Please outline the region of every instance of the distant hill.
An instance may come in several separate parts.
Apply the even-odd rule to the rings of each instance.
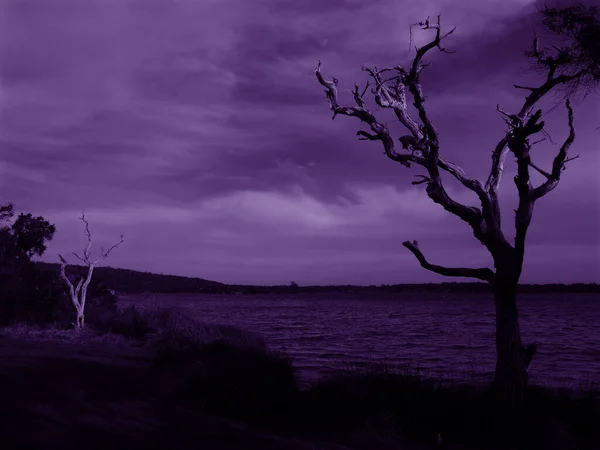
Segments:
[[[124,293],[147,292],[164,292],[175,293],[198,292],[219,292],[227,290],[227,285],[218,282],[197,278],[169,275],[164,275],[110,267],[96,267],[94,271],[94,278],[103,280],[108,287],[118,292]],[[36,265],[44,271],[56,272],[57,276],[60,272],[60,264],[54,263],[36,262]],[[69,265],[66,271],[71,271],[75,270],[73,265]],[[88,270],[82,266],[76,266],[80,270]]]
[[[262,294],[348,292],[358,293],[367,292],[389,293],[394,292],[425,292],[448,293],[473,292],[491,293],[490,288],[486,283],[459,283],[453,282],[422,284],[407,284],[368,286],[339,285],[333,286],[306,286],[288,285],[270,286],[230,285],[204,279],[170,275],[163,275],[146,272],[107,267],[97,267],[94,272],[96,279],[101,279],[109,288],[121,293],[151,292],[174,293],[216,293],[239,294]],[[570,285],[560,284],[534,285],[523,284],[519,286],[519,293],[548,293],[552,292],[575,293],[600,293],[600,284],[583,284],[579,283]],[[55,263],[36,262],[43,271],[51,271],[59,275],[60,265]],[[77,266],[80,270],[84,270],[84,266]],[[68,270],[74,270],[72,265]]]

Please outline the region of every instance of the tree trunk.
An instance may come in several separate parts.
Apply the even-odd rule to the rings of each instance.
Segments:
[[[505,404],[509,406],[519,406],[523,403],[523,399],[527,384],[527,371],[529,363],[521,339],[516,302],[516,291],[519,274],[513,268],[510,276],[499,276],[493,286],[496,316],[496,345],[497,357],[494,381],[494,386]]]
[[[82,307],[81,310],[77,310],[77,315],[76,320],[75,327],[77,331],[82,331],[84,328],[85,323],[84,318],[84,312]]]

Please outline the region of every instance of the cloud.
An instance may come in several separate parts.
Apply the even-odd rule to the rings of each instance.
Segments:
[[[357,141],[356,131],[367,128],[356,119],[341,116],[332,121],[322,89],[313,75],[317,60],[322,59],[324,76],[338,78],[341,103],[352,104],[350,90],[355,82],[364,83],[363,63],[384,66],[409,63],[415,51],[409,49],[409,25],[441,12],[443,27],[458,27],[447,43],[453,54],[434,52],[427,56],[431,65],[422,75],[427,108],[440,134],[442,154],[484,182],[489,172],[490,154],[506,128],[495,108],[497,103],[509,111],[519,108],[525,94],[512,88],[513,83],[536,82],[521,55],[539,21],[532,0],[470,0],[434,2],[333,0],[326,2],[151,0],[121,2],[64,0],[40,3],[0,0],[5,19],[0,42],[0,193],[23,211],[46,215],[59,226],[52,250],[68,250],[82,238],[77,217],[84,208],[100,240],[110,240],[123,231],[129,239],[112,262],[134,268],[179,272],[234,281],[284,280],[298,272],[307,280],[428,280],[440,280],[424,271],[400,247],[404,239],[420,239],[434,261],[488,264],[489,259],[466,225],[429,200],[421,187],[409,186],[419,168],[409,170],[385,158],[379,142]],[[596,99],[590,98],[576,105],[577,138],[572,151],[583,156],[569,165],[558,188],[537,204],[528,240],[540,255],[597,245],[599,179],[597,175]],[[514,163],[509,155],[500,193],[507,235],[512,235],[512,218],[516,200],[513,182]],[[542,102],[547,129],[558,143],[567,135],[564,106],[551,110],[557,98]],[[555,272],[561,261],[536,256],[536,264],[528,265],[523,277],[533,280]],[[380,108],[369,98],[369,106],[396,136],[406,134],[393,114]],[[549,141],[535,146],[535,162],[549,168],[558,147]],[[476,205],[476,197],[450,178],[443,178],[455,200]],[[413,27],[414,44],[420,45],[432,36]],[[589,260],[586,274],[573,273],[573,279],[588,276],[599,264]]]
[[[428,200],[419,189],[410,189],[402,191],[391,185],[373,185],[369,186],[353,186],[348,189],[356,201],[341,200],[341,204],[327,204],[305,193],[298,185],[286,192],[258,191],[239,191],[217,196],[184,206],[175,206],[163,204],[116,207],[108,209],[91,208],[85,212],[99,224],[133,226],[146,223],[185,224],[198,224],[204,221],[210,221],[228,226],[240,227],[245,223],[257,225],[269,229],[275,228],[282,232],[305,233],[325,231],[337,232],[363,226],[383,225],[387,218],[394,215],[406,215],[408,223],[412,220],[423,221],[439,218],[446,214]],[[48,210],[44,213],[57,222],[70,220],[80,214],[80,210],[69,210],[57,211]]]

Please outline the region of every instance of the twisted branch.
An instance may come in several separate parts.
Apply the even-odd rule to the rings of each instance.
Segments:
[[[533,190],[532,196],[534,201],[542,197],[554,189],[558,185],[562,173],[565,169],[565,164],[578,158],[579,158],[579,155],[567,159],[568,151],[575,139],[575,131],[573,121],[573,110],[568,99],[565,102],[568,113],[568,117],[569,135],[560,148],[558,153],[554,159],[551,173],[543,172],[547,179],[545,182]]]

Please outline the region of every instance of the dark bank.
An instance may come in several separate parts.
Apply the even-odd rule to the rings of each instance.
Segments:
[[[522,409],[508,410],[489,388],[425,378],[415,370],[379,365],[342,371],[301,390],[289,357],[269,350],[259,335],[228,326],[208,325],[194,322],[184,312],[173,309],[117,309],[115,297],[98,289],[90,303],[84,331],[76,333],[69,324],[58,319],[51,325],[12,324],[1,329],[0,348],[1,410],[4,443],[10,448],[54,448],[59,441],[62,448],[163,448],[366,449],[406,448],[505,449],[592,449],[600,447],[600,395],[595,389],[556,390],[529,385]]]

